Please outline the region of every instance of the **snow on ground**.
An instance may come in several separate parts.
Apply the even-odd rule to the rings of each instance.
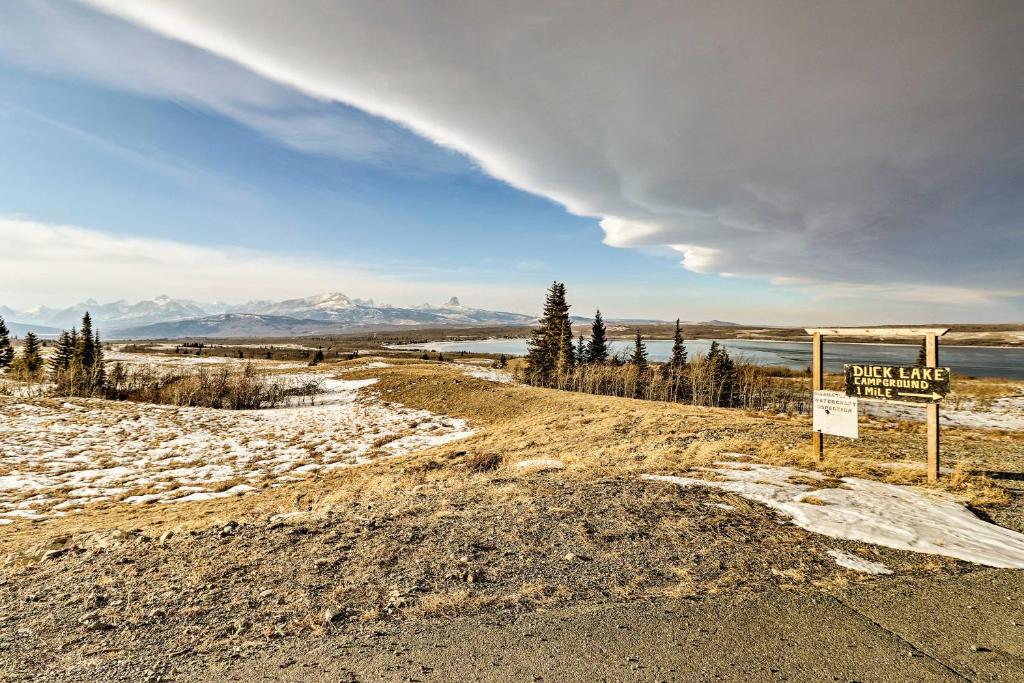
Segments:
[[[882,563],[868,560],[838,549],[832,549],[826,553],[833,558],[839,566],[863,573],[878,575],[885,575],[892,574],[892,570]]]
[[[991,403],[991,408],[987,410],[957,410],[940,408],[940,423],[945,426],[954,426],[972,428],[990,428],[1010,430],[1024,430],[1024,396],[995,399]],[[879,401],[865,401],[859,403],[861,414],[897,420],[924,421],[926,417],[926,406]]]
[[[718,462],[715,467],[698,468],[691,477],[643,475],[643,479],[673,483],[686,487],[701,486],[717,488],[768,506],[791,518],[794,523],[807,530],[832,537],[859,541],[899,549],[947,556],[994,567],[1024,568],[1024,535],[981,520],[948,494],[851,477],[842,478],[842,488],[816,488],[806,482],[820,481],[824,487],[825,475],[812,470],[747,462]],[[700,473],[710,475],[713,479],[701,478]]]
[[[118,362],[125,364],[146,365],[164,368],[174,367],[215,366],[226,365],[237,369],[245,365],[256,365],[263,369],[279,370],[284,369],[300,369],[308,367],[308,361],[291,361],[269,360],[258,358],[250,358],[242,359],[230,357],[209,355],[167,354],[126,352],[117,350],[104,351],[104,359],[108,364],[108,370],[111,363]]]
[[[135,504],[190,501],[245,494],[266,483],[277,484],[300,479],[313,473],[367,462],[377,457],[405,453],[467,437],[473,433],[465,421],[384,402],[370,391],[375,379],[349,381],[307,373],[293,376],[298,380],[322,377],[324,394],[316,398],[316,404],[247,411],[234,411],[84,399],[20,399],[0,397],[0,525],[18,517],[32,519],[67,514],[94,502],[123,500]]]
[[[478,367],[463,365],[462,370],[463,374],[468,376],[487,381],[503,384],[515,384],[516,382],[510,373],[499,369],[491,368]]]

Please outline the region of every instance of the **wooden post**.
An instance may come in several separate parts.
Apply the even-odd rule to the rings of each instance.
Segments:
[[[927,465],[928,481],[933,482],[938,481],[940,464],[939,451],[939,402],[928,403],[927,410]],[[938,367],[938,336],[934,333],[928,333],[926,337],[926,366],[931,367]]]
[[[813,391],[823,390],[823,338],[821,332],[814,332],[812,336],[812,404],[813,402]],[[812,445],[814,453],[819,462],[823,461],[824,446],[823,441],[823,433],[814,430],[812,438]]]

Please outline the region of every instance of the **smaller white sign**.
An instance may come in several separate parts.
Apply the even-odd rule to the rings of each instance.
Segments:
[[[813,392],[813,430],[819,432],[853,439],[858,438],[858,399],[839,391],[819,390]]]

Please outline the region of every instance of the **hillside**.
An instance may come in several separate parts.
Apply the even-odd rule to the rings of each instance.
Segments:
[[[733,677],[769,680],[769,666],[800,680],[816,670],[781,641],[798,641],[824,623],[837,638],[833,655],[854,680],[903,665],[931,673],[918,680],[941,680],[942,667],[906,655],[923,651],[952,664],[995,675],[1017,670],[1016,632],[989,624],[1017,618],[1013,574],[934,554],[808,532],[766,505],[712,485],[686,488],[643,475],[694,476],[724,460],[766,470],[758,479],[772,486],[774,467],[789,467],[808,497],[801,509],[843,510],[831,500],[847,475],[881,484],[922,484],[923,427],[866,419],[856,450],[831,444],[824,465],[809,458],[807,417],[764,415],[563,392],[504,383],[486,366],[428,363],[391,357],[339,362],[315,369],[336,384],[357,388],[361,397],[278,411],[218,411],[96,401],[0,398],[11,442],[46,453],[80,453],[63,476],[77,477],[97,438],[111,476],[145,475],[110,458],[138,458],[137,443],[170,476],[197,455],[196,467],[268,469],[267,463],[284,462],[291,471],[230,472],[211,490],[194,483],[175,492],[142,482],[66,516],[12,517],[0,538],[0,644],[11,657],[0,657],[0,674],[17,677],[18,665],[52,673],[50,680],[254,680],[265,670],[286,671],[294,680],[409,679],[469,679],[504,656],[500,627],[532,643],[570,653],[592,638],[620,656],[624,672],[606,657],[601,664],[562,659],[566,680],[594,680],[590,666],[613,667],[612,678],[644,680],[645,665],[686,671],[686,651],[662,640],[668,632],[685,644],[693,640],[744,638],[743,657],[704,664],[717,672],[739,661],[753,673]],[[1024,444],[1017,433],[950,428],[943,432],[946,463],[1006,474],[1000,484],[968,474],[947,480],[926,495],[955,495],[1007,531],[1024,528],[1022,501],[1005,493],[1024,472]],[[525,657],[533,648],[514,647],[508,652],[524,681],[545,674],[544,658]],[[346,452],[345,429],[362,443],[359,467],[317,467]],[[61,430],[30,434],[28,427],[60,409],[69,411]],[[836,557],[882,565],[895,575],[863,573],[837,563]],[[72,488],[56,480],[45,496],[50,507]],[[266,363],[278,373],[308,373],[306,364]],[[898,622],[872,605],[907,605]],[[926,629],[940,610],[946,620],[941,638]],[[1007,653],[998,657],[977,656],[963,642]],[[414,437],[426,440],[418,452],[393,447]],[[136,362],[186,363],[186,359],[166,354]],[[373,422],[401,410],[403,424]],[[726,624],[772,624],[756,633]],[[152,502],[163,494],[183,496],[175,504]],[[679,615],[660,628],[654,613]],[[929,594],[935,607],[909,608]],[[906,641],[893,642],[892,629],[907,633]],[[51,479],[59,463],[49,456]]]

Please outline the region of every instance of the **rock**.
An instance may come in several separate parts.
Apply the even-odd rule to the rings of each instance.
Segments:
[[[565,561],[570,562],[574,562],[577,558],[577,557],[574,553],[570,552],[571,553],[567,553],[564,557]]]
[[[219,536],[224,537],[231,536],[236,534],[239,527],[239,524],[235,521],[231,519],[219,532]]]
[[[159,544],[164,545],[174,536],[174,532],[171,530],[165,530],[161,535],[158,540]]]
[[[258,599],[265,600],[274,596],[274,589],[265,589],[258,594]]]
[[[126,531],[119,529],[87,533],[74,537],[74,544],[75,546],[84,550],[99,549],[112,549],[130,541],[135,540],[136,536]]]
[[[322,613],[322,619],[325,624],[332,624],[342,619],[345,615],[345,610],[339,607],[332,606],[324,609]]]
[[[88,630],[93,631],[106,631],[114,628],[114,626],[105,622],[96,613],[87,613],[78,619],[79,623]]]

